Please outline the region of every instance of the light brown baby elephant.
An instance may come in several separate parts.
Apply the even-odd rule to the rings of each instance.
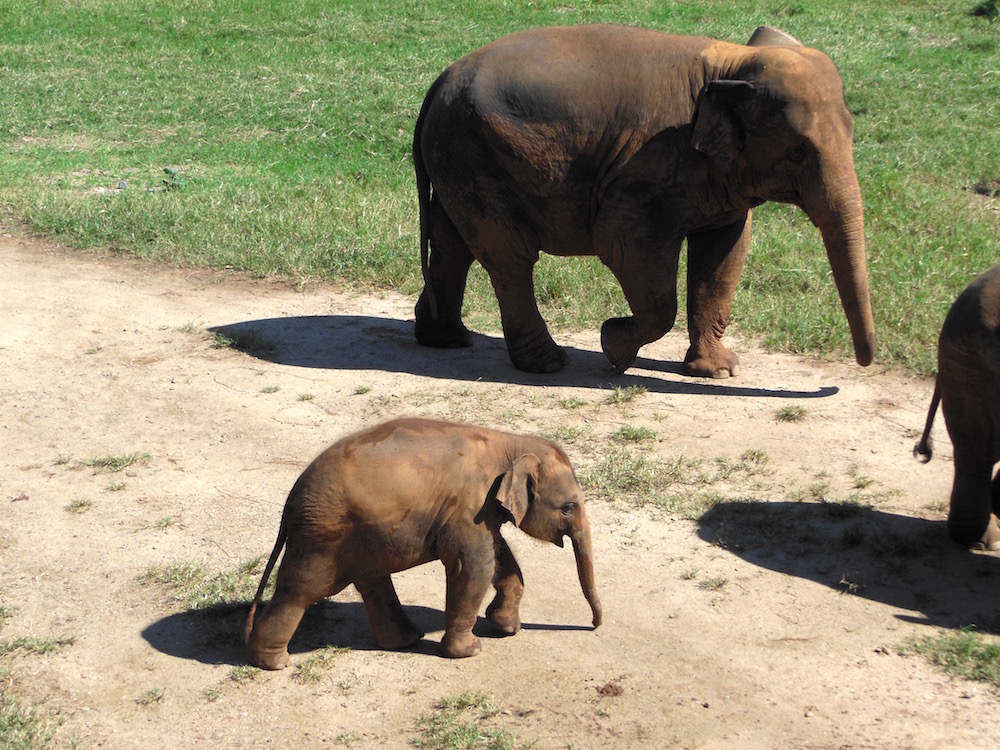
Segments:
[[[592,610],[594,628],[601,624],[602,612],[594,583],[590,530],[581,490],[565,452],[547,441],[473,426],[413,418],[394,420],[344,438],[317,457],[295,483],[286,501],[276,542],[249,614],[245,632],[250,662],[265,669],[281,669],[289,664],[288,643],[308,606],[353,584],[362,596],[378,644],[386,650],[412,646],[425,635],[404,613],[389,575],[440,558],[447,575],[446,626],[440,649],[446,657],[472,657],[482,649],[472,631],[483,599],[492,581],[497,594],[485,612],[490,622],[511,635],[520,629],[519,604],[523,590],[522,572],[499,530],[509,520],[533,537],[563,546],[563,536],[571,538],[583,592]],[[256,626],[253,617],[282,546],[286,552],[278,571],[274,596]]]

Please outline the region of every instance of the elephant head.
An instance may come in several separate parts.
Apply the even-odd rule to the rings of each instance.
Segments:
[[[602,620],[602,609],[596,590],[593,566],[592,546],[589,521],[585,513],[583,495],[567,457],[558,449],[552,446],[545,446],[547,455],[544,461],[532,452],[516,458],[504,476],[497,494],[498,500],[513,522],[524,532],[538,539],[564,547],[564,537],[570,537],[574,551],[580,583],[585,597],[592,610],[594,628],[598,627]]]
[[[874,356],[875,336],[867,276],[862,200],[853,160],[853,119],[845,104],[841,78],[832,61],[824,53],[804,47],[785,33],[763,28],[758,30],[736,58],[721,61],[727,76],[708,82],[698,103],[693,130],[692,147],[708,156],[753,206],[770,200],[794,204],[802,208],[821,232],[841,301],[848,319],[858,364],[869,365]]]

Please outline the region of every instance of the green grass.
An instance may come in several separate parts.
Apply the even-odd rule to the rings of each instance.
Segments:
[[[959,632],[946,632],[914,641],[906,647],[906,651],[913,651],[928,659],[931,663],[949,673],[966,679],[984,682],[996,689],[1000,689],[1000,642],[997,638],[967,630]]]
[[[757,24],[773,24],[832,55],[844,77],[847,102],[856,119],[856,163],[865,199],[871,282],[880,345],[878,361],[930,374],[939,331],[946,309],[969,280],[1000,258],[996,188],[1000,179],[1000,42],[995,1],[898,3],[893,0],[802,2],[729,0],[677,3],[540,0],[523,6],[491,0],[470,3],[360,0],[333,6],[313,0],[214,3],[207,0],[89,0],[79,3],[0,0],[0,79],[7,83],[0,107],[0,210],[7,221],[80,248],[108,249],[177,264],[233,268],[257,276],[331,279],[354,287],[395,289],[413,297],[421,287],[410,145],[414,120],[428,86],[442,69],[466,52],[515,29],[546,24],[611,21],[745,42]],[[735,327],[774,349],[850,359],[849,336],[818,233],[797,208],[767,203],[756,212],[753,247],[732,312]],[[543,314],[555,328],[591,327],[626,308],[617,284],[596,260],[543,258],[536,277]],[[474,326],[498,329],[496,303],[485,275],[477,265],[470,279],[466,316]]]
[[[489,695],[482,693],[468,692],[457,696],[442,699],[434,712],[420,717],[417,722],[420,734],[411,741],[412,746],[434,750],[528,750],[534,743],[520,743],[513,733],[506,729],[489,726],[489,722],[500,713],[500,709]]]
[[[151,567],[139,577],[139,582],[146,585],[157,585],[169,590],[175,599],[182,602],[190,609],[206,609],[214,606],[245,602],[252,599],[257,588],[262,570],[263,558],[259,557],[244,562],[232,570],[216,572],[211,571],[199,563],[184,561]]]

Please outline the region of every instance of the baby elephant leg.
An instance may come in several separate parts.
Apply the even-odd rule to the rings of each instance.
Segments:
[[[519,613],[519,604],[524,590],[522,573],[514,556],[504,539],[498,535],[495,540],[496,556],[496,570],[493,583],[497,593],[491,604],[487,607],[486,616],[501,631],[508,634],[516,634],[521,628]]]
[[[355,580],[355,586],[362,596],[376,640],[380,647],[389,650],[403,649],[412,646],[423,638],[424,634],[408,617],[402,607],[389,575],[382,577]]]
[[[307,607],[327,596],[337,593],[340,589],[330,583],[335,580],[335,565],[328,555],[319,554],[303,555],[292,549],[287,549],[285,557],[279,568],[274,595],[250,634],[247,642],[249,660],[255,665],[264,669],[276,670],[286,668],[290,662],[287,647]]]
[[[446,629],[440,645],[442,654],[451,658],[462,658],[477,655],[481,650],[481,642],[472,632],[477,619],[480,606],[492,579],[495,567],[492,539],[481,548],[444,552],[441,559],[446,568],[447,581],[446,606]]]

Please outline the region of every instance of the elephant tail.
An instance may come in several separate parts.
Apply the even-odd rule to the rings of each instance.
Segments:
[[[431,87],[423,103],[415,125],[412,152],[418,198],[421,268],[425,291],[433,320],[438,320],[438,306],[433,286],[430,282],[429,261],[429,253],[431,182],[422,156],[421,137],[426,113],[435,95],[440,79],[438,79]]]
[[[260,602],[274,566],[287,539],[287,522],[288,510],[286,505],[279,527],[277,538],[269,559],[267,563],[254,599],[250,608],[245,629],[244,642],[247,643],[253,629],[255,613]]]
[[[933,453],[933,442],[931,438],[931,432],[940,400],[940,384],[936,381],[934,390],[923,434],[919,442],[915,445],[913,450],[914,456],[922,463],[926,463],[931,460]]]

